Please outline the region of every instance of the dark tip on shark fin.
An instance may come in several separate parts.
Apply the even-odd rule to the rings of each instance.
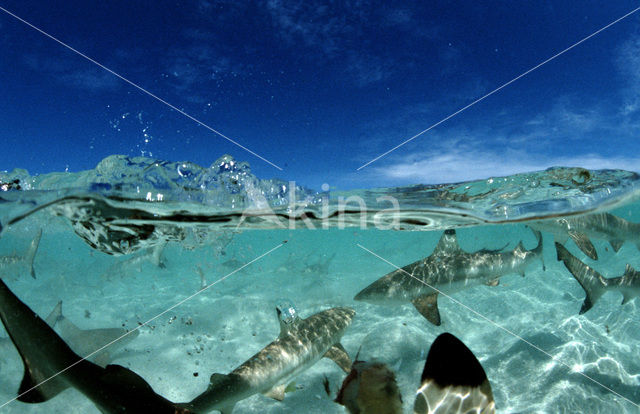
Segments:
[[[560,261],[564,260],[564,258],[568,252],[566,248],[561,244],[557,242],[553,243],[555,244],[557,256],[557,260]]]
[[[412,300],[412,303],[419,313],[425,317],[428,321],[437,326],[441,326],[441,319],[437,303],[437,292],[434,293],[420,296]]]
[[[440,255],[442,254],[449,255],[461,250],[459,245],[457,239],[456,231],[453,229],[449,229],[444,231],[439,240],[432,254],[435,255]]]
[[[487,381],[486,373],[477,359],[471,351],[457,338],[450,333],[444,333],[436,338],[429,351],[421,379],[423,383],[427,380],[432,380],[441,387],[454,386],[465,386],[478,387]]]
[[[579,312],[580,315],[583,314],[592,308],[593,304],[588,294],[587,294]]]
[[[351,369],[352,362],[348,354],[343,346],[339,343],[332,345],[332,347],[325,353],[324,357],[328,358],[334,361],[345,373],[349,373]]]

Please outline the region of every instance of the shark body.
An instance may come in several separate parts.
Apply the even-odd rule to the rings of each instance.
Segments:
[[[286,385],[292,378],[313,365],[324,356],[333,360],[347,373],[352,362],[339,341],[354,317],[355,311],[349,308],[339,307],[319,312],[305,319],[289,318],[285,324],[280,308],[277,312],[281,319],[281,332],[279,337],[229,374],[212,374],[210,384],[206,391],[184,406],[195,412],[201,413],[216,410],[224,414],[230,414],[236,403],[257,393],[261,393],[278,400],[283,400]]]
[[[627,264],[624,272],[622,276],[611,278],[606,278],[571,254],[564,246],[556,241],[557,258],[564,263],[565,266],[582,287],[585,290],[586,296],[580,311],[580,314],[587,312],[603,294],[609,291],[619,291],[623,295],[622,305],[633,298],[640,296],[640,273]]]
[[[589,239],[596,239],[607,240],[616,253],[619,250],[625,241],[632,241],[640,250],[640,224],[628,221],[609,213],[597,213],[576,217],[567,217],[536,222],[529,225],[534,228],[554,234],[556,241],[564,245],[570,237],[574,241],[579,248],[589,257],[594,260],[598,259],[597,251]]]
[[[503,252],[483,249],[473,253],[463,251],[458,244],[455,230],[445,230],[432,254],[426,258],[405,266],[382,277],[358,293],[354,299],[378,304],[400,304],[411,302],[422,315],[435,325],[442,324],[437,304],[438,290],[448,295],[476,285],[486,284],[494,286],[498,284],[499,278],[507,274],[518,273],[524,276],[525,269],[535,260],[542,260],[542,240],[540,232],[533,230],[539,244],[532,250],[525,249],[521,241],[514,250]]]
[[[14,295],[2,280],[0,280],[0,318],[23,360],[25,371],[18,393],[18,400],[27,403],[45,402],[71,386],[90,398],[103,414],[128,413],[188,414],[189,410],[175,404],[154,392],[150,385],[141,377],[132,371],[119,365],[109,365],[105,368],[81,358],[64,342],[50,326]]]

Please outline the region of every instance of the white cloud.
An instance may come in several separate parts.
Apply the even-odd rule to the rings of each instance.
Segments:
[[[371,181],[384,185],[396,185],[418,183],[438,184],[473,180],[541,170],[555,166],[583,167],[590,169],[620,169],[640,171],[640,155],[635,138],[640,129],[628,123],[621,123],[606,107],[585,105],[573,99],[561,96],[548,111],[531,115],[516,114],[509,110],[495,118],[477,121],[472,126],[442,127],[427,133],[372,164],[361,171]],[[362,164],[377,156],[370,151],[368,160],[361,153],[358,162]],[[373,137],[370,148],[381,145],[381,137]],[[390,148],[380,148],[381,153]]]
[[[383,180],[391,182],[439,184],[473,180],[541,170],[554,166],[583,167],[589,169],[620,169],[636,171],[640,171],[640,156],[632,157],[606,157],[596,154],[567,155],[563,156],[543,155],[531,155],[525,151],[513,150],[504,152],[478,149],[461,148],[443,152],[412,154],[396,160],[392,163],[384,167],[374,167],[372,174]]]

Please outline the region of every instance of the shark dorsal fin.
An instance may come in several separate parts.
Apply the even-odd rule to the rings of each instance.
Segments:
[[[439,241],[434,250],[432,255],[436,256],[441,255],[447,256],[455,254],[461,250],[457,240],[456,231],[453,229],[449,229],[444,231]]]
[[[280,331],[279,338],[286,336],[290,331],[292,329],[297,326],[300,320],[295,307],[290,301],[286,300],[280,300],[276,307],[276,311],[280,326]]]
[[[495,414],[495,404],[491,388],[485,372],[477,359],[473,354],[459,339],[448,333],[444,333],[436,338],[429,351],[422,376],[421,386],[418,390],[414,406],[414,412],[421,414],[431,412],[434,406],[438,406],[438,412],[460,413],[460,401],[464,400],[465,412]]]
[[[436,338],[429,351],[421,379],[423,382],[427,380],[434,380],[440,387],[453,386],[467,386],[476,387],[482,385],[487,379],[486,373],[473,353],[458,339],[454,336],[448,333],[444,333]]]

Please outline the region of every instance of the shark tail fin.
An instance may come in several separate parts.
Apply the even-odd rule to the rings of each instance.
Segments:
[[[535,229],[531,228],[532,231],[537,241],[537,245],[533,250],[533,251],[540,259],[542,266],[543,271],[546,271],[546,267],[544,262],[543,247],[543,241],[541,232]]]
[[[588,311],[593,305],[606,291],[608,284],[606,280],[597,272],[574,256],[562,245],[556,242],[557,259],[563,262],[565,266],[582,287],[586,294],[583,304],[579,313],[582,314]]]
[[[26,255],[25,260],[29,267],[30,274],[35,280],[36,276],[34,266],[34,262],[35,258],[39,245],[42,234],[41,228],[30,244],[29,248]]]
[[[593,260],[598,260],[598,256],[597,251],[595,247],[587,235],[583,233],[570,230],[568,233],[570,237],[582,252],[586,255]]]
[[[55,377],[44,383],[26,370],[19,388],[17,400],[26,403],[39,403],[44,402],[54,397],[69,387],[65,382],[57,380]]]
[[[467,401],[462,402],[465,407],[479,409],[475,412],[491,413],[495,412],[495,405],[490,384],[483,368],[472,352],[457,338],[451,334],[445,332],[436,338],[429,351],[421,379],[422,385],[418,391],[414,406],[414,413],[423,413],[432,412],[434,406],[438,405],[439,409],[449,406],[453,408],[460,404],[460,399],[469,399],[469,405]],[[443,412],[450,412],[445,409]]]

